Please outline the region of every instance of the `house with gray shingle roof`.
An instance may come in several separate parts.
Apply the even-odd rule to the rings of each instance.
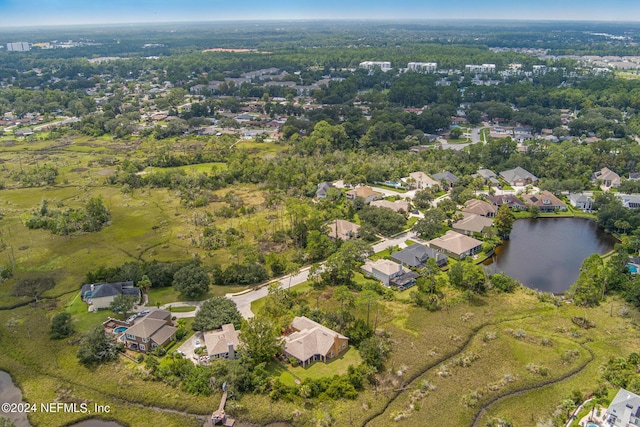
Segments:
[[[312,320],[305,317],[295,317],[291,325],[294,332],[284,338],[285,342],[284,352],[287,357],[297,359],[302,366],[306,366],[314,361],[321,360],[325,362],[336,357],[348,348],[348,338]]]
[[[571,193],[568,197],[570,204],[575,207],[582,210],[586,211],[590,211],[593,207],[594,199],[590,196],[583,193]]]
[[[459,178],[452,173],[448,171],[443,172],[432,175],[434,176],[432,177],[441,183],[444,181],[444,182],[448,183],[448,188],[452,188],[457,182]]]
[[[605,417],[608,427],[618,427],[635,426],[640,424],[640,396],[621,388],[605,412]]]
[[[531,184],[534,184],[538,182],[538,178],[530,172],[519,166],[513,169],[500,172],[500,176],[512,186],[523,186]]]
[[[435,259],[438,266],[442,267],[447,264],[447,257],[433,249],[418,243],[415,243],[397,252],[393,252],[391,255],[391,259],[407,267],[414,268],[423,268],[429,258]]]
[[[317,199],[323,199],[327,197],[326,191],[330,188],[334,188],[334,185],[330,182],[322,182],[317,185],[316,198]]]
[[[83,285],[81,289],[81,298],[91,306],[93,310],[109,308],[109,307],[115,296],[123,294],[128,295],[133,295],[137,297],[137,302],[139,302],[141,297],[140,289],[135,287],[133,281],[129,281],[125,282],[88,284]]]

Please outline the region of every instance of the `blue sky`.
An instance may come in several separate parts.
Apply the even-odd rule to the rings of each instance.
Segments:
[[[312,0],[243,0],[239,1],[215,0],[0,0],[0,26],[28,26],[109,23],[236,20],[331,19],[502,19],[640,21],[640,0],[540,0],[535,1],[511,0],[459,0],[455,1],[437,0]]]

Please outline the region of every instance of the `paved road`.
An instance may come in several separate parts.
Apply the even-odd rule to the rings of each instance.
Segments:
[[[251,310],[251,302],[267,296],[268,292],[269,284],[277,282],[280,289],[289,289],[307,281],[310,267],[305,267],[298,272],[300,273],[293,275],[287,275],[271,281],[258,288],[249,289],[235,294],[231,293],[224,295],[229,299],[235,302],[241,315],[245,318],[250,318],[255,315]],[[374,252],[379,252],[393,246],[397,246],[401,248],[406,247],[405,240],[421,241],[413,231],[409,231],[392,238],[383,240],[382,242],[373,245]],[[168,310],[171,307],[184,307],[186,306],[195,307],[195,310],[186,312],[173,312],[172,315],[177,319],[195,317],[203,301],[186,301],[182,302],[175,302],[162,305],[160,309]],[[142,305],[135,310],[138,312],[144,309],[154,311],[158,308],[152,307],[146,307]]]

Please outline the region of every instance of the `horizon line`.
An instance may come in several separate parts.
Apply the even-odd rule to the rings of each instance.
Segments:
[[[334,22],[338,21],[342,23],[355,22],[399,23],[408,22],[418,23],[449,22],[488,22],[549,23],[569,23],[640,24],[640,20],[632,20],[628,21],[620,20],[574,19],[563,18],[559,19],[517,18],[512,18],[268,18],[240,19],[192,20],[186,20],[172,21],[168,20],[150,21],[119,21],[92,23],[34,24],[10,25],[4,25],[0,32],[9,29],[13,30],[20,29],[72,27],[89,27],[131,25],[160,25],[185,24],[241,23],[255,23],[266,22],[273,23]]]

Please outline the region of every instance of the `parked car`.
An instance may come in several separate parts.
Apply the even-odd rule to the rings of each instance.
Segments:
[[[134,323],[132,322],[136,319],[137,315],[133,315],[128,318],[127,317],[126,323]]]
[[[197,348],[201,347],[201,341],[198,339],[196,339],[194,343],[195,348]]]
[[[150,313],[150,310],[146,309],[144,310],[139,313],[138,313],[137,317],[141,317],[145,316]]]

